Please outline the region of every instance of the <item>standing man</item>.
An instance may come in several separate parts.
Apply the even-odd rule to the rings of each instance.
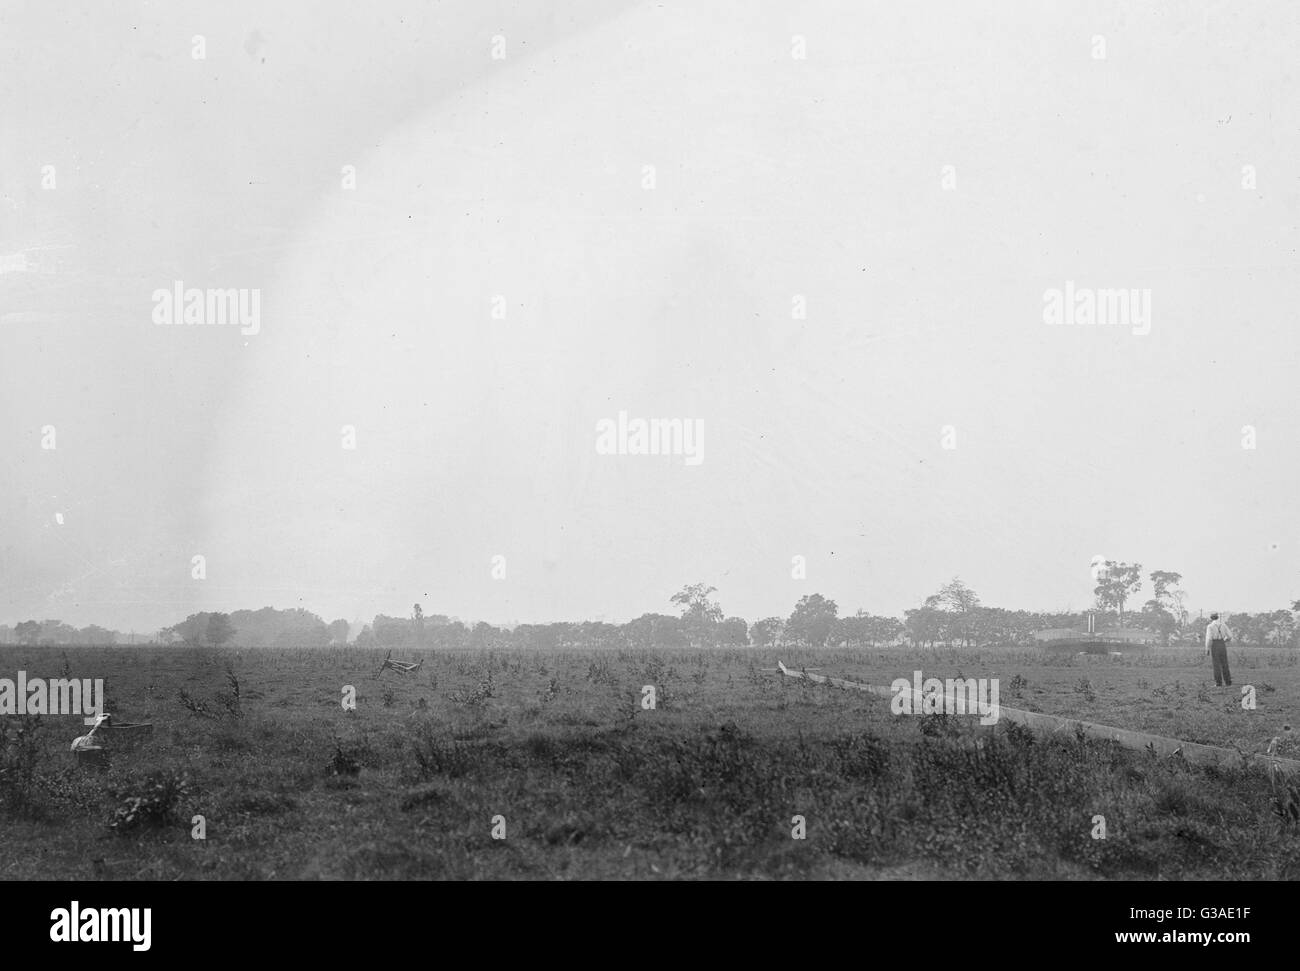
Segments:
[[[1232,639],[1232,634],[1225,622],[1219,619],[1219,613],[1211,613],[1210,622],[1205,629],[1205,653],[1211,657],[1216,686],[1232,685],[1227,655],[1227,642]]]

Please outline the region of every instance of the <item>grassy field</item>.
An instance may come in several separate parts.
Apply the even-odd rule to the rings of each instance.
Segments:
[[[1300,718],[1297,656],[1285,651],[1234,651],[1234,680],[1257,687],[1257,710],[1242,710],[1239,689],[1216,689],[1200,651],[1171,651],[1121,657],[1056,656],[1024,650],[534,652],[429,654],[416,674],[376,673],[382,656],[359,650],[192,651],[175,648],[0,648],[0,677],[103,677],[114,716],[156,724],[152,736],[117,750],[106,772],[74,765],[67,746],[84,730],[78,717],[0,718],[0,879],[949,878],[1300,878],[1300,791],[1274,787],[1262,771],[1199,768],[1092,740],[1036,737],[1015,727],[977,730],[974,718],[894,717],[885,699],[781,677],[774,662],[880,685],[919,669],[928,677],[998,677],[1003,704],[1255,752]],[[641,708],[642,685],[657,686],[656,710]],[[342,688],[356,686],[356,710],[342,709]],[[191,838],[195,814],[205,817],[206,840]],[[794,816],[803,816],[807,838],[793,839]],[[1106,837],[1094,838],[1096,816],[1105,816]]]

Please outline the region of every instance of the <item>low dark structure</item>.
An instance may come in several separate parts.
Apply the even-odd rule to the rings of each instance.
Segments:
[[[1060,628],[1035,632],[1034,637],[1042,649],[1056,653],[1127,654],[1150,650],[1157,638],[1152,632],[1124,628],[1098,633],[1090,633],[1069,628]]]

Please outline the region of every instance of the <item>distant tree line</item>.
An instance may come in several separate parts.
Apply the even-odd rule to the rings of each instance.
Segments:
[[[41,621],[31,620],[21,622],[14,626],[0,625],[0,644],[87,646],[110,646],[115,644],[146,643],[156,640],[156,633],[152,632],[146,634],[126,633],[94,625],[78,628],[58,620],[49,619]]]
[[[1036,632],[1052,629],[1085,630],[1091,612],[1098,633],[1137,630],[1167,645],[1201,645],[1207,618],[1189,616],[1178,572],[1150,572],[1151,595],[1138,609],[1125,610],[1137,601],[1144,582],[1141,564],[1107,560],[1094,566],[1095,600],[1090,610],[1047,612],[988,607],[960,578],[954,578],[900,618],[870,614],[863,609],[841,618],[836,602],[814,592],[799,599],[788,617],[771,616],[748,623],[740,617],[726,615],[714,597],[717,589],[703,583],[689,584],[668,598],[677,614],[647,613],[620,625],[600,621],[560,622],[499,627],[481,621],[471,625],[442,614],[425,615],[419,603],[408,618],[378,615],[350,641],[348,620],[328,621],[302,608],[199,612],[149,638],[158,643],[190,646],[251,648],[355,646],[382,649],[469,649],[522,647],[553,650],[646,649],[657,647],[825,647],[868,648],[884,645],[975,647],[986,645],[1034,645]],[[1300,647],[1299,599],[1289,609],[1227,615],[1239,646]],[[25,621],[12,628],[0,626],[0,642],[39,645],[106,645],[126,642],[122,634],[94,626],[78,630],[59,621]]]
[[[202,612],[191,615],[181,622],[160,632],[160,643],[180,643],[188,646],[257,648],[288,647],[317,647],[340,646],[348,643],[349,623],[345,620],[336,620],[328,624],[315,614],[301,608],[281,609],[266,607],[256,611],[242,610],[230,613]]]

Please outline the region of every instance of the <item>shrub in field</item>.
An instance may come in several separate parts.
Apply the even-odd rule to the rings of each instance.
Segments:
[[[475,688],[465,692],[453,692],[450,697],[453,701],[474,708],[486,707],[487,701],[495,695],[495,685],[490,669],[485,676]]]
[[[1161,779],[1156,783],[1158,787],[1154,796],[1153,805],[1158,812],[1179,816],[1186,816],[1195,808],[1202,808],[1190,780],[1184,777]]]
[[[1005,740],[1012,747],[1018,749],[1026,748],[1034,744],[1034,731],[1016,722],[1007,722],[1005,732]]]
[[[541,705],[546,705],[553,701],[558,696],[560,691],[558,678],[552,676],[546,688],[538,700]]]
[[[331,775],[340,776],[354,776],[359,773],[361,766],[360,762],[355,753],[344,749],[340,742],[336,741],[333,754],[327,765],[327,770]]]
[[[228,723],[219,728],[211,737],[211,743],[216,751],[222,753],[238,753],[252,751],[255,747],[254,742],[250,739],[247,733],[241,726],[236,726]]]
[[[609,827],[596,813],[587,810],[570,812],[561,820],[548,826],[542,834],[542,840],[548,845],[554,846],[558,845],[575,846],[592,837],[605,835]]]
[[[894,751],[888,744],[870,734],[860,733],[835,738],[830,742],[830,750],[841,774],[848,780],[874,780],[886,777],[894,764]]]
[[[943,738],[948,739],[955,738],[959,733],[958,717],[944,713],[930,713],[922,716],[919,722],[919,727],[922,734],[929,738]]]
[[[438,783],[426,783],[404,792],[399,804],[401,811],[408,812],[427,809],[440,806],[447,801],[447,794]]]
[[[1300,786],[1294,783],[1288,783],[1287,785],[1278,787],[1274,794],[1272,810],[1284,830],[1293,832],[1300,828]]]
[[[108,826],[120,835],[158,829],[178,824],[186,818],[185,807],[193,795],[191,782],[185,773],[174,770],[164,769],[130,777],[110,788],[109,795],[115,805]]]
[[[544,733],[534,732],[524,739],[522,747],[529,758],[545,763],[551,763],[555,761],[560,748],[552,737]]]
[[[219,718],[218,714],[213,711],[200,699],[191,695],[182,687],[179,691],[179,699],[183,707],[192,715],[212,719]]]
[[[44,756],[43,737],[44,728],[38,715],[23,715],[16,718],[10,716],[0,717],[0,801],[13,812],[31,809],[37,776],[37,771]]]
[[[644,683],[651,684],[661,683],[665,678],[669,676],[665,669],[665,661],[658,654],[650,654],[644,657],[644,666],[641,670],[640,676]]]
[[[476,768],[503,767],[502,748],[473,741],[450,738],[434,726],[425,724],[410,739],[410,759],[407,765],[406,777],[421,782],[440,777],[457,778],[467,776]]]
[[[104,794],[101,777],[75,765],[66,765],[52,772],[44,772],[38,778],[38,789],[52,808],[69,811],[80,816],[98,815],[103,803]]]
[[[234,718],[239,718],[243,716],[241,690],[240,682],[232,669],[228,666],[226,670],[226,679],[229,690],[217,694],[216,699],[226,714]]]
[[[603,656],[599,656],[589,664],[586,679],[596,684],[612,683],[617,680],[610,668],[609,660]]]
[[[719,729],[686,739],[673,739],[666,744],[650,739],[628,739],[612,752],[620,777],[629,781],[649,800],[656,825],[687,838],[689,842],[721,847],[724,861],[738,848],[775,836],[790,804],[790,789],[793,779],[789,764],[733,724],[725,723]]]

